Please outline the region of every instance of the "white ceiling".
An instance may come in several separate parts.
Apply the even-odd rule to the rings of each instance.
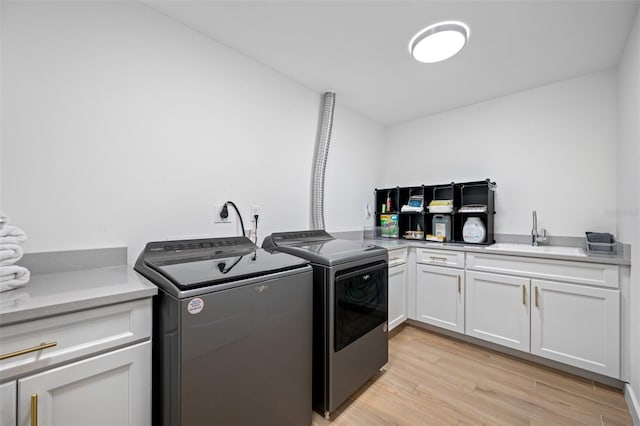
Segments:
[[[639,0],[584,0],[555,1],[539,0],[464,1],[448,0],[416,1],[376,0],[327,1],[299,0],[279,1],[147,0],[146,4],[232,48],[272,68],[315,91],[334,90],[339,102],[384,125],[391,125],[489,99],[616,66],[638,9]],[[457,55],[447,61],[435,64],[422,64],[410,59],[407,45],[415,33],[425,27],[441,20],[461,20],[470,27],[470,38],[466,47]]]

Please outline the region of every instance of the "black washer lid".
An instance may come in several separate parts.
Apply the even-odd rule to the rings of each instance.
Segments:
[[[204,239],[154,242],[148,243],[142,255],[145,267],[152,269],[181,289],[188,289],[221,284],[301,267],[309,263],[297,258],[281,253],[270,253],[259,248],[246,237],[228,237]]]
[[[274,233],[264,239],[263,248],[287,253],[306,259],[314,263],[330,266],[387,254],[387,250],[378,246],[360,241],[337,239],[323,230],[311,230],[291,232]]]

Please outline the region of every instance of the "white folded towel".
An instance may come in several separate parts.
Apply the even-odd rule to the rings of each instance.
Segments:
[[[0,237],[0,245],[7,244],[21,244],[23,241],[23,239],[16,237],[10,236],[6,236],[4,237]]]
[[[0,266],[0,292],[6,291],[21,287],[27,284],[30,278],[30,272],[25,268],[20,266],[14,265],[10,265],[8,266]]]
[[[23,255],[23,250],[20,244],[27,239],[26,233],[19,228],[10,224],[10,219],[4,212],[0,212],[0,292],[12,290],[23,286],[27,284],[30,278],[30,271],[22,266],[14,265]]]
[[[7,266],[15,263],[23,257],[23,250],[20,244],[27,239],[26,233],[19,228],[5,223],[5,224],[0,225],[0,266]]]
[[[22,242],[26,240],[27,236],[25,232],[19,228],[13,225],[9,225],[5,223],[4,225],[0,226],[0,237],[11,237],[15,238],[19,241]]]
[[[6,266],[11,265],[15,263],[22,258],[23,254],[23,250],[20,244],[16,243],[7,243],[0,241],[0,266]],[[2,240],[1,236],[0,240]]]
[[[10,222],[10,218],[5,213],[0,211],[0,227],[2,227],[2,225],[7,224]]]

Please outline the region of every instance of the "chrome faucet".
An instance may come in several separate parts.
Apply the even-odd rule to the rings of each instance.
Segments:
[[[543,242],[546,241],[547,237],[546,233],[546,229],[542,229],[541,235],[538,231],[537,222],[537,214],[535,210],[533,212],[533,227],[531,232],[532,240],[532,246],[538,246],[539,242]]]

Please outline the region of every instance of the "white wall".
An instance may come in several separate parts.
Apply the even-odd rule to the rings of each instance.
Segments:
[[[214,204],[234,200],[248,220],[249,205],[262,206],[260,237],[274,231],[306,229],[309,225],[311,167],[322,95],[308,90],[266,67],[203,36],[139,3],[129,2],[2,2],[2,72],[1,207],[29,236],[24,251],[31,252],[127,245],[131,264],[145,242],[172,236],[234,235],[238,226],[212,223]],[[362,222],[362,206],[383,176],[378,164],[384,144],[384,128],[341,106],[338,92],[333,137],[327,173],[327,211],[325,219],[328,230],[360,229]]]
[[[529,234],[532,224],[531,211],[537,210],[540,227],[547,229],[550,235],[583,237],[585,231],[615,232],[616,177],[616,73],[612,70],[592,74],[416,120],[390,128],[388,132],[386,185],[401,185],[434,184],[490,178],[497,183],[495,232],[503,234]]]
[[[632,244],[632,263],[629,308],[631,317],[630,324],[630,332],[631,338],[629,359],[631,360],[630,385],[636,398],[640,398],[640,242],[640,174],[639,170],[640,160],[640,14],[637,14],[633,30],[627,42],[618,71],[618,113],[619,121],[617,178],[618,182],[618,228],[617,232],[619,239]],[[635,406],[636,414],[640,417],[640,406]]]
[[[365,205],[369,203],[371,212],[375,210],[374,187],[380,187],[383,180],[384,172],[384,155],[386,136],[383,127],[372,126],[367,119],[351,114],[337,110],[334,120],[333,134],[342,136],[340,138],[332,137],[329,153],[326,173],[325,222],[327,229],[334,231],[346,231],[361,230],[365,224],[370,225],[373,220],[365,218]]]

